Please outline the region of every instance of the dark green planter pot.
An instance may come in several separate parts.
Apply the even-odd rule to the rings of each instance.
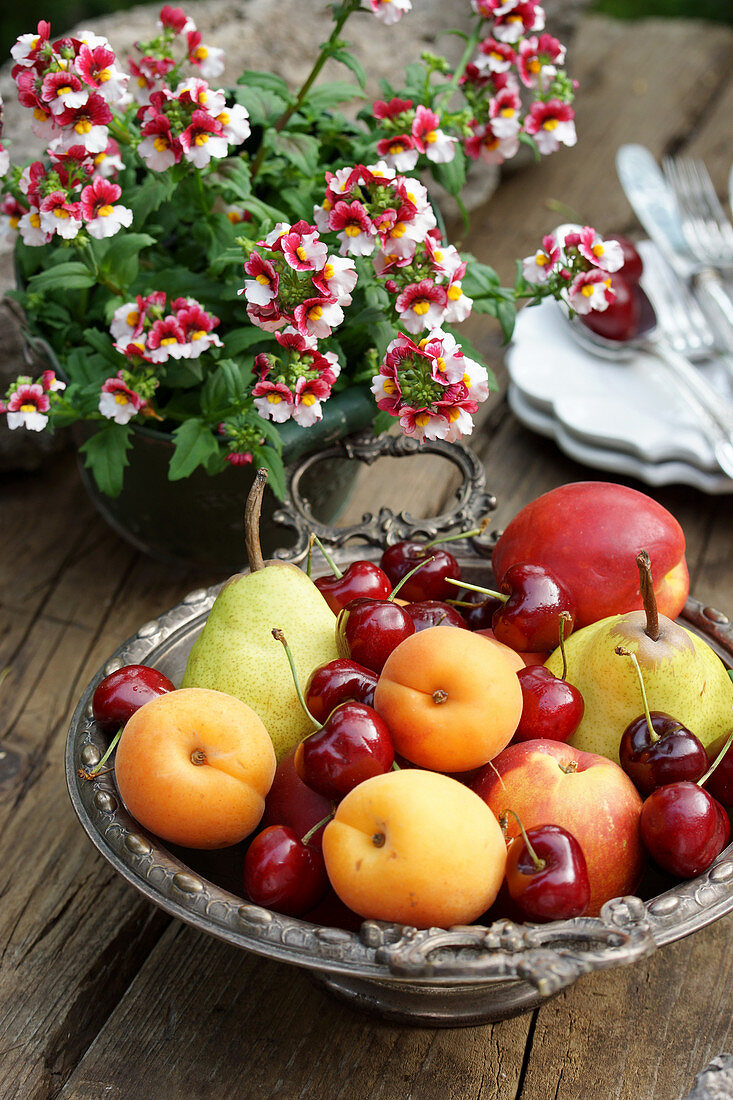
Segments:
[[[200,469],[184,480],[168,481],[168,467],[172,451],[171,437],[165,433],[144,426],[136,428],[121,495],[113,499],[101,493],[89,471],[79,464],[82,479],[95,508],[118,534],[147,554],[170,563],[194,564],[227,572],[236,571],[246,564],[243,527],[245,501],[255,475],[252,466],[232,467],[212,478]],[[331,398],[324,407],[324,418],[311,428],[302,429],[290,421],[281,426],[284,459],[287,465],[371,424],[377,410],[369,390],[355,388]],[[302,488],[315,516],[327,524],[335,521],[344,507],[360,467],[359,461],[332,459],[319,464]],[[268,489],[263,505],[261,523],[261,541],[265,557],[293,543],[292,530],[274,523],[272,515],[281,504]],[[77,441],[82,442],[95,431],[90,424],[76,427]]]

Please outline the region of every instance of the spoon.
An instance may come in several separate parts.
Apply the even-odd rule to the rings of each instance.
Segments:
[[[642,288],[636,286],[640,309],[640,318],[636,335],[626,340],[611,340],[597,334],[585,325],[577,315],[571,316],[567,303],[559,300],[558,305],[571,333],[580,345],[593,353],[615,361],[629,360],[639,351],[655,356],[667,369],[679,391],[695,414],[708,439],[719,467],[728,477],[733,478],[733,407],[716,390],[712,388],[689,361],[667,343],[660,328],[653,304]],[[578,226],[566,224],[555,230],[556,239],[561,242],[567,233],[579,230]]]

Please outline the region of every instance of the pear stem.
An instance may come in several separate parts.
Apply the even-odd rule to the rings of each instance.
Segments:
[[[394,588],[387,599],[391,602],[393,601],[401,589],[412,576],[420,569],[434,560],[434,556],[431,556],[414,567],[403,577],[400,580]]]
[[[500,600],[502,602],[507,602],[509,598],[508,594],[503,593],[463,581],[445,577],[446,582],[457,587],[484,594],[489,597]]]
[[[519,827],[528,852],[534,864],[537,871],[543,870],[546,866],[546,861],[539,857],[533,847],[529,839],[519,815],[511,809],[508,809],[508,813],[512,814],[516,820]]]
[[[307,706],[299,682],[292,653],[290,648],[281,629],[272,629],[272,636],[283,645],[290,667],[297,696],[303,710],[316,729],[321,729],[321,723],[317,722]]]
[[[567,661],[565,643],[565,625],[572,621],[572,616],[566,611],[562,611],[559,617],[559,644],[561,652],[562,662],[562,671],[561,678],[564,682],[567,677]]]
[[[343,573],[338,567],[333,559],[326,550],[319,538],[315,534],[311,534],[311,539],[321,552],[336,579],[339,580],[343,577]]]
[[[640,591],[646,616],[646,623],[645,632],[652,641],[658,641],[660,633],[657,602],[654,590],[650,559],[647,551],[641,550],[636,559],[640,580]]]
[[[697,786],[702,787],[717,767],[727,752],[733,740],[733,730],[732,730],[712,764],[703,776],[697,782]]]
[[[310,829],[301,839],[301,843],[305,846],[307,846],[309,842],[321,827],[331,820],[334,816],[334,812],[333,810]]]
[[[260,542],[259,529],[262,500],[268,475],[267,469],[258,467],[254,481],[247,498],[245,510],[245,541],[250,573],[263,569],[265,565]]]
[[[659,736],[653,728],[643,677],[638,660],[636,655],[622,646],[617,646],[614,652],[618,655],[631,658],[634,665],[640,686],[642,695],[644,712],[651,742],[654,743],[659,740]]]

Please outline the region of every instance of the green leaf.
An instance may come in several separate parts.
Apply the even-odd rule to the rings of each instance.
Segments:
[[[146,233],[130,233],[115,237],[106,252],[100,264],[101,270],[115,277],[118,283],[128,284],[137,276],[139,253],[145,248],[156,244],[155,238]]]
[[[210,457],[218,451],[218,443],[210,428],[199,419],[192,417],[173,432],[175,450],[169,466],[169,480],[178,480],[188,477],[198,466],[206,464]]]
[[[252,124],[266,127],[271,126],[278,120],[288,107],[288,100],[268,90],[252,86],[236,90],[236,99],[247,108]]]
[[[459,196],[465,184],[466,178],[466,157],[461,148],[456,145],[453,159],[449,163],[432,165],[432,174],[436,181],[448,191],[453,196]]]
[[[143,225],[151,213],[158,209],[162,204],[173,197],[176,187],[175,179],[167,172],[152,174],[147,175],[142,184],[125,192],[125,202],[133,211],[134,223],[137,228]]]
[[[363,99],[363,95],[356,93],[353,85],[345,81],[335,81],[318,86],[310,92],[303,104],[303,109],[309,109],[315,114],[320,114],[333,108],[343,103]]]
[[[267,335],[263,330],[251,325],[230,330],[224,337],[226,355],[235,357],[251,347],[267,339]]]
[[[275,153],[284,157],[306,176],[311,176],[317,171],[319,159],[320,145],[316,138],[307,134],[282,132],[272,135],[271,145]]]
[[[380,410],[374,420],[373,426],[374,436],[380,435],[389,430],[395,422],[395,417],[385,410]]]
[[[255,447],[252,451],[256,466],[262,466],[268,470],[268,485],[280,501],[284,500],[286,486],[284,465],[280,456],[271,446]]]
[[[29,290],[33,293],[42,293],[54,290],[64,290],[88,288],[95,284],[95,280],[85,264],[75,261],[70,261],[57,264],[38,273],[29,279]]]
[[[495,292],[500,284],[499,277],[494,269],[487,265],[481,263],[472,257],[464,256],[463,258],[468,261],[466,271],[461,281],[462,289],[473,299],[487,296],[496,297]]]
[[[249,164],[241,158],[226,160],[222,173],[223,179],[221,186],[222,190],[231,196],[235,200],[248,198],[251,194],[251,178]]]
[[[497,316],[502,329],[504,343],[508,343],[512,336],[516,320],[516,311],[514,303],[500,300],[497,304]]]
[[[121,369],[124,363],[124,357],[115,349],[110,335],[102,332],[94,328],[88,328],[84,330],[84,342],[108,363],[115,371]]]
[[[128,464],[127,452],[131,444],[131,429],[129,425],[110,423],[98,431],[78,449],[84,454],[85,467],[90,469],[97,485],[101,492],[111,497],[118,497],[123,487],[124,469]]]
[[[332,52],[331,57],[336,61],[342,64],[354,73],[361,88],[365,88],[367,76],[364,68],[359,60],[351,53],[345,49],[338,49]]]
[[[183,388],[197,386],[203,379],[205,365],[200,358],[194,359],[169,360],[166,365],[161,371],[166,385],[171,388]]]
[[[274,73],[256,70],[245,70],[237,80],[237,84],[249,87],[256,87],[276,94],[287,100],[291,98],[290,90],[285,80]]]

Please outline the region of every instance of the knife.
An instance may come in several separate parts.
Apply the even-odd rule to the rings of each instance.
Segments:
[[[705,306],[705,312],[719,337],[724,351],[733,351],[733,303],[718,272],[692,257],[682,230],[681,218],[676,199],[651,152],[639,143],[620,146],[616,155],[616,168],[622,188],[640,223],[674,270],[684,279],[690,280]]]

